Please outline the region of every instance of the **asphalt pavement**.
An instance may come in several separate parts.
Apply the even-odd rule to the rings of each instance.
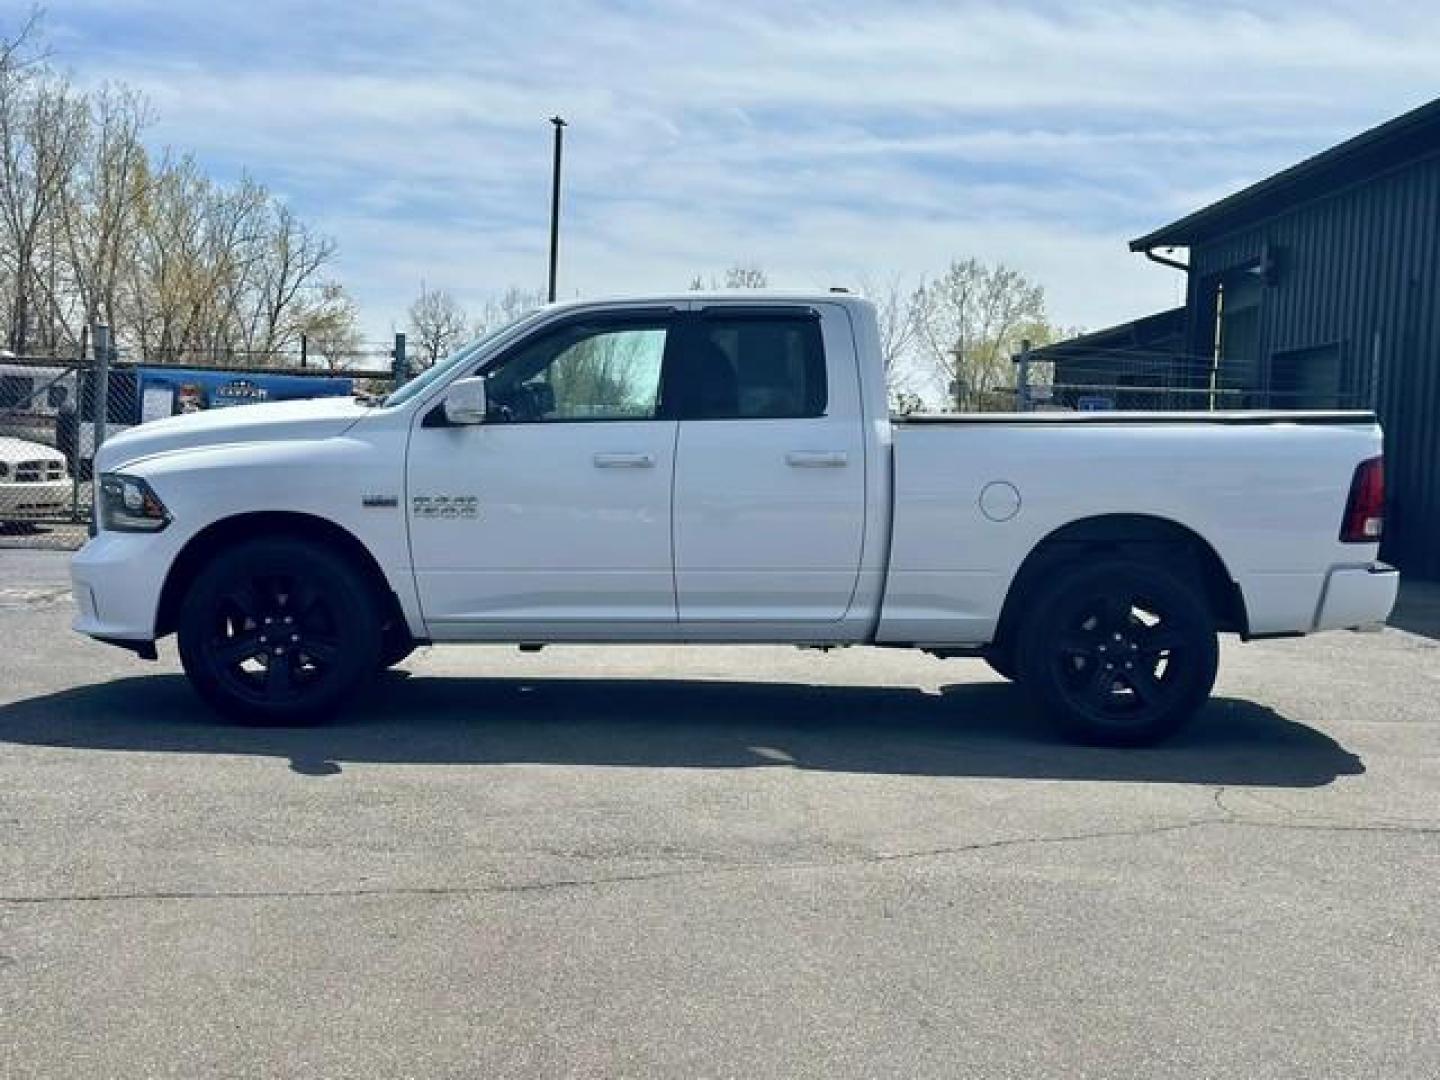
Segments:
[[[1216,698],[1182,739],[1142,752],[1063,745],[983,665],[880,650],[601,648],[427,650],[378,682],[354,716],[323,728],[252,730],[220,723],[201,710],[179,673],[172,644],[153,665],[73,635],[62,553],[0,550],[0,1077],[1055,1077],[1435,1077],[1440,1071],[1440,626],[1436,591],[1410,591],[1403,621],[1414,630],[1225,646]]]

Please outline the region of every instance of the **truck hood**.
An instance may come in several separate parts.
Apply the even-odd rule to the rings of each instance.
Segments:
[[[303,400],[252,404],[216,409],[157,420],[133,427],[105,440],[96,459],[96,472],[112,471],[139,460],[160,454],[202,447],[273,440],[319,439],[341,434],[365,415],[368,409],[350,397],[333,397]]]
[[[0,463],[12,465],[25,461],[65,462],[65,456],[53,448],[37,442],[11,437],[0,437]]]

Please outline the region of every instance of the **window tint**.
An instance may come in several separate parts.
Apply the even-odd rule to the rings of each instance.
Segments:
[[[527,345],[504,360],[499,368],[487,375],[489,412],[498,421],[537,422],[652,419],[658,414],[663,360],[668,336],[664,323],[627,323],[619,325],[570,324]]]
[[[34,379],[25,376],[5,375],[0,377],[0,407],[7,408],[24,408],[29,406],[33,393]]]
[[[708,419],[752,419],[813,417],[823,415],[826,404],[825,364],[818,319],[810,313],[791,315],[708,315],[697,320],[687,357],[688,392],[687,417]]]

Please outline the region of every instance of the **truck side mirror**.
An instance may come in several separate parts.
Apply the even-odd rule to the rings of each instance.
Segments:
[[[487,420],[487,404],[486,381],[483,377],[466,377],[453,383],[445,396],[443,407],[446,420],[450,425],[465,426],[481,424]]]

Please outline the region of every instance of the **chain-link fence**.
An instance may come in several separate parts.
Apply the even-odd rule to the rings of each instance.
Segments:
[[[1266,362],[1241,362],[1160,350],[1088,350],[1064,345],[1036,351],[1026,373],[1027,383],[1022,408],[1069,411],[1165,411],[1366,409],[1373,407],[1374,392],[1366,365],[1351,362],[1336,348],[1277,353]]]
[[[295,364],[296,357],[236,358],[232,365],[126,363],[112,359],[102,347],[97,358],[17,357],[0,354],[0,547],[41,546],[68,548],[78,546],[86,537],[90,520],[93,465],[96,447],[120,432],[164,417],[266,401],[382,393],[388,389],[390,357],[376,357],[366,370],[333,371]]]
[[[74,359],[46,358],[23,358],[0,356],[0,545],[11,546],[18,543],[73,547],[83,538],[90,509],[88,486],[81,483],[73,464],[61,446],[62,418],[76,412],[82,364]]]

